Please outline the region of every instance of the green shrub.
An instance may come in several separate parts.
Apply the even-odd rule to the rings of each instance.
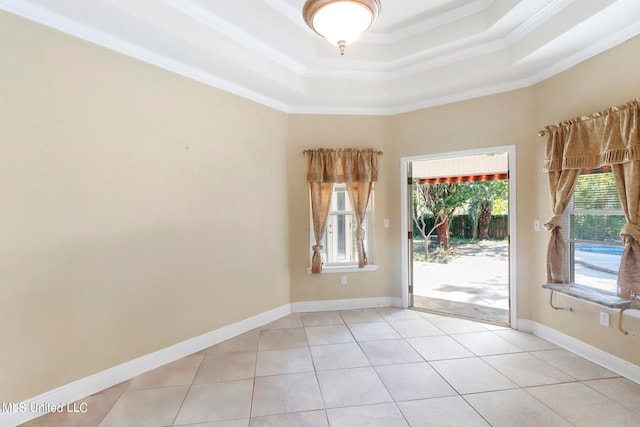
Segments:
[[[443,246],[439,246],[434,250],[430,252],[428,258],[428,262],[435,263],[443,264],[447,264],[451,261],[456,257],[456,252],[455,248],[451,247],[449,249],[445,249]]]

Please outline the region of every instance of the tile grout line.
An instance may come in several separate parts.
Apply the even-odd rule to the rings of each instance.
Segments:
[[[515,353],[525,353],[527,351],[494,333],[494,331],[484,328],[486,331],[478,331],[454,333],[448,333],[431,322],[428,322],[444,332],[446,336],[452,339],[470,352],[473,356],[468,359],[477,359],[483,362],[490,368],[498,373],[514,384],[517,387],[510,389],[503,389],[506,390],[513,390],[522,389],[519,385],[497,369],[492,366],[482,359],[483,356],[476,353],[470,348],[466,346],[461,342],[455,339],[452,335],[472,334],[479,333],[489,332],[493,335],[519,348],[521,351]],[[492,424],[478,410],[478,409],[471,404],[466,397],[468,395],[488,393],[492,391],[485,391],[474,393],[468,393],[464,394],[459,391],[448,381],[442,375],[436,368],[431,365],[430,361],[425,359],[426,362],[442,380],[448,384],[457,394],[457,396],[464,400],[474,412],[490,426]],[[444,360],[453,360],[466,359],[464,358],[457,359],[441,359]],[[498,353],[498,355],[511,354],[513,353]],[[426,317],[425,320],[429,321]]]
[[[491,425],[485,417],[470,403],[469,396],[517,390],[523,391],[541,405],[560,418],[570,423],[568,419],[534,396],[530,391],[536,388],[550,387],[566,384],[580,384],[608,401],[609,400],[633,412],[637,410],[619,402],[613,397],[591,386],[588,381],[622,379],[625,378],[612,372],[612,376],[594,378],[578,379],[568,373],[562,368],[554,365],[548,361],[538,357],[537,353],[563,351],[561,348],[527,350],[516,343],[483,326],[485,330],[455,333],[449,333],[443,330],[424,316],[420,315],[422,319],[443,333],[447,337],[469,351],[472,356],[466,357],[456,357],[436,360],[440,361],[467,359],[476,359],[480,361],[515,385],[513,388],[505,388],[462,394],[438,371],[398,329],[394,328],[392,322],[399,322],[404,319],[394,319],[391,315],[385,316],[379,308],[371,309],[349,310],[350,311],[370,310],[378,315],[382,320],[367,320],[348,323],[343,315],[347,310],[335,310],[357,347],[364,356],[369,365],[365,367],[343,368],[334,368],[329,370],[364,368],[368,367],[374,372],[390,398],[392,402],[382,403],[355,404],[333,408],[338,409],[362,406],[371,406],[392,403],[402,416],[405,422],[410,425],[407,415],[400,409],[399,403],[435,399],[439,397],[396,400],[381,375],[377,368],[381,366],[394,366],[408,364],[415,362],[390,363],[382,365],[374,365],[368,354],[364,350],[363,343],[370,341],[384,341],[385,339],[357,339],[350,325],[384,323],[397,334],[399,338],[385,338],[388,340],[397,339],[418,355],[421,361],[416,363],[426,363],[438,376],[445,383],[482,419]],[[507,356],[516,354],[526,354],[572,379],[571,381],[558,381],[528,386],[521,385],[484,359],[494,356]],[[503,352],[481,356],[457,340],[452,335],[483,333],[487,331],[522,351],[515,352]],[[318,367],[312,353],[306,327],[303,314],[299,314],[301,328],[304,335],[306,352],[308,354],[321,398],[325,420],[330,425],[327,407],[324,394],[320,384]],[[254,419],[253,414],[258,368],[261,328],[254,328],[258,330],[255,345],[255,360],[253,364],[253,371],[251,397],[248,420],[249,424]],[[202,370],[209,350],[215,346],[202,350],[202,357],[182,399],[171,424],[174,426],[195,383],[196,378]],[[102,424],[127,392],[134,391],[129,389],[134,378],[128,380],[113,402],[105,411],[98,423]],[[165,389],[175,387],[182,387],[182,385],[171,385],[159,387],[150,387],[140,390],[157,389]],[[270,415],[282,415],[292,413],[301,413],[313,411],[309,409]],[[274,329],[286,330],[299,327],[282,326]],[[213,383],[228,382],[237,380],[213,381]],[[329,346],[333,343],[326,343],[318,346]],[[277,373],[268,376],[286,375]],[[242,418],[235,421],[243,421],[246,419]],[[601,367],[597,363],[589,362],[595,365]],[[429,337],[429,334],[419,338]],[[437,319],[445,316],[436,316]],[[575,353],[568,351],[571,355]],[[235,352],[225,352],[230,354]]]
[[[398,330],[394,329],[392,324],[388,322],[386,318],[384,319],[394,331],[396,331],[402,340],[406,344],[415,351],[429,367],[448,384],[440,374],[440,373],[436,371],[424,357],[424,356],[417,351]],[[411,427],[411,424],[408,419],[406,414],[402,410],[398,404],[398,402],[393,396],[380,376],[372,362],[368,359],[374,368],[374,370],[387,390],[395,405],[398,410],[409,427]],[[457,391],[450,384],[449,386],[457,393]],[[433,324],[425,318],[425,319],[429,324]],[[364,354],[364,349],[363,352]],[[365,355],[366,357],[366,352]],[[396,364],[391,364],[394,365]]]
[[[549,406],[535,396],[531,394],[528,390],[528,389],[523,387],[521,389],[535,400],[545,407],[549,409],[550,411],[558,416],[569,424],[572,425],[571,421],[566,418]],[[540,386],[536,386],[539,387],[543,387],[547,385],[542,385]],[[574,382],[570,382],[568,383],[563,383],[565,384],[569,384]],[[528,387],[531,388],[535,388],[533,387]]]
[[[307,344],[307,350],[308,350],[312,365],[314,374],[322,402],[322,406],[323,406],[322,410],[324,414],[324,418],[326,421],[328,427],[330,424],[324,394],[320,385],[320,381],[318,377],[318,373],[313,355],[311,351],[311,346],[308,339],[307,332],[307,328],[304,323],[304,316],[301,315],[302,327],[305,335],[305,339]]]
[[[427,360],[418,352],[432,370],[456,393],[458,397],[464,400],[473,410],[478,416],[487,422],[488,425],[491,426],[491,424],[476,408],[472,406],[456,388]],[[440,328],[436,325],[429,321],[426,317],[425,320],[435,327],[440,330],[448,337],[452,339],[457,342],[450,334]],[[468,350],[473,354],[475,354],[469,348]],[[458,343],[461,345],[466,348],[462,343]],[[411,347],[411,343],[407,342]],[[446,360],[452,360],[450,359],[443,359]],[[412,346],[416,351],[415,347]]]
[[[202,359],[195,372],[193,377],[181,402],[171,423],[171,426],[174,426],[180,413],[196,379],[198,374],[200,371],[205,360],[206,355],[206,351],[205,349]]]
[[[127,390],[132,380],[133,379],[129,379],[128,381],[127,379],[128,384],[121,390],[118,396],[114,401],[114,402],[105,413],[103,417],[99,420],[98,425],[102,424],[110,412],[112,411],[116,404]]]
[[[256,357],[255,358],[253,374],[252,383],[251,397],[251,401],[249,407],[249,413],[248,424],[252,423],[251,422],[254,406],[256,386],[257,370],[258,361],[259,353],[260,335],[262,331],[261,329],[258,333],[256,345],[255,350]]]
[[[373,364],[364,351],[361,347],[359,341],[358,344],[361,350],[371,365],[373,370],[376,374],[382,384],[392,400],[394,405],[402,416],[408,426],[411,426],[409,421],[404,413],[399,406],[398,403],[380,375],[374,364]],[[402,340],[406,342],[405,338],[395,329],[381,313],[376,310],[381,317],[382,317],[389,327],[397,333]]]

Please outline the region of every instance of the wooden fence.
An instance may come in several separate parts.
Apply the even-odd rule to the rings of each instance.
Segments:
[[[450,218],[449,226],[450,236],[455,237],[472,238],[473,226],[471,215],[457,215]],[[504,239],[508,237],[509,233],[509,223],[507,215],[493,215],[489,226],[488,234],[490,239]],[[433,225],[433,218],[430,218],[430,224],[428,224],[428,231]],[[414,230],[418,238],[420,237],[420,233],[414,225]],[[435,230],[432,236],[438,234]]]

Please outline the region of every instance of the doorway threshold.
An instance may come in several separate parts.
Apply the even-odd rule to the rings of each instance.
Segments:
[[[474,304],[447,300],[422,296],[414,295],[413,308],[420,311],[424,311],[447,316],[452,316],[504,326],[509,326],[510,322],[509,315],[509,310]]]

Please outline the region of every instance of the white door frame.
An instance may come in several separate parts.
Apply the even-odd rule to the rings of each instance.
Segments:
[[[409,253],[407,242],[410,225],[408,208],[408,179],[407,172],[408,164],[411,162],[487,154],[508,153],[509,175],[509,254],[510,320],[511,328],[517,329],[517,306],[516,265],[516,177],[516,145],[509,145],[461,151],[405,157],[400,158],[401,184],[401,267],[402,307],[407,309],[409,302]]]

